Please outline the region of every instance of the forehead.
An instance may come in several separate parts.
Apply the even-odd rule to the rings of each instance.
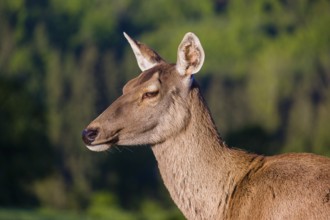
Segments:
[[[156,74],[158,74],[160,79],[169,78],[169,77],[171,74],[173,65],[165,63],[157,65],[156,66],[150,69],[145,71],[138,77],[137,76],[138,82],[137,80],[138,84],[142,84],[147,81],[148,81]]]
[[[160,64],[150,69],[143,72],[137,77],[131,80],[124,86],[123,91],[125,93],[134,88],[145,83],[153,78],[163,81],[167,80],[170,77],[173,70],[173,66],[175,65],[165,63],[164,64]],[[157,73],[157,79],[155,76]]]

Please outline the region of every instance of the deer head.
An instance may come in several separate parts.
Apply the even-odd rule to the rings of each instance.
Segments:
[[[176,64],[169,64],[154,51],[145,45],[131,38],[125,33],[123,33],[131,46],[137,60],[138,65],[142,72],[139,76],[131,80],[124,86],[122,95],[108,107],[105,111],[89,124],[82,134],[83,140],[89,149],[95,151],[102,151],[107,149],[113,145],[143,145],[145,144],[154,145],[165,141],[168,137],[173,136],[185,128],[190,119],[189,98],[189,94],[193,85],[193,79],[192,75],[198,72],[202,67],[204,60],[204,52],[199,40],[193,33],[187,33],[178,48]]]

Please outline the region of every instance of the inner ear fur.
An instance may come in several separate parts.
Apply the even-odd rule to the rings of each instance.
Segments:
[[[177,62],[176,66],[178,71],[180,75],[189,75],[197,73],[201,68],[204,62],[205,55],[204,52],[203,48],[197,36],[193,33],[189,32],[184,37],[178,48]]]

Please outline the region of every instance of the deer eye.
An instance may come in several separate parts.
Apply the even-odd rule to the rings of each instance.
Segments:
[[[144,93],[142,99],[143,97],[143,99],[156,97],[159,93],[159,91],[154,91],[152,92],[148,92]]]

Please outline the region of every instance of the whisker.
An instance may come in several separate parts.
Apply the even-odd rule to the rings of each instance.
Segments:
[[[115,146],[116,149],[121,153],[122,153],[122,150],[117,146]]]
[[[109,148],[104,152],[108,154],[113,154],[114,153],[112,148],[111,147]]]
[[[133,150],[131,148],[127,147],[123,147],[123,149],[124,149],[132,153],[133,153]]]

